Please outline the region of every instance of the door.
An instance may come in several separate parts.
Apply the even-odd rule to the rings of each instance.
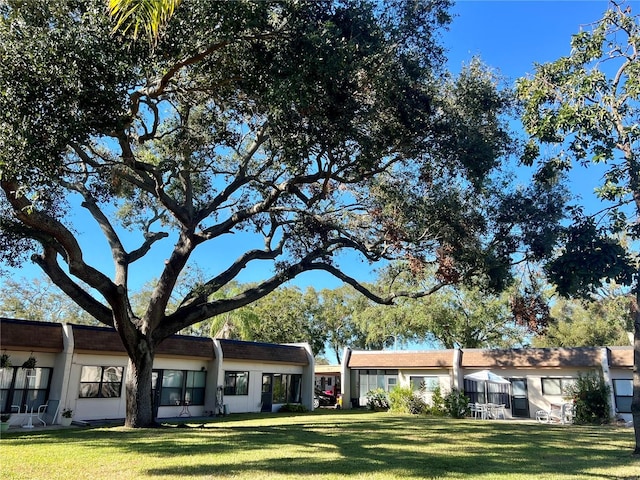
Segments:
[[[160,404],[161,384],[161,380],[159,381],[162,377],[162,370],[152,370],[152,408],[153,416],[154,420],[158,418],[158,409]]]
[[[261,397],[262,403],[261,412],[272,412],[272,374],[263,374],[262,379],[262,392]]]
[[[510,378],[512,389],[511,403],[512,417],[529,418],[529,406],[527,388],[527,383],[526,379],[518,378]]]

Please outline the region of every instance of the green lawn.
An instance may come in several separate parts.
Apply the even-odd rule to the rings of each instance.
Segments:
[[[189,423],[187,428],[172,427],[156,429],[128,430],[121,427],[99,428],[79,428],[6,433],[0,441],[0,479],[89,479],[93,480],[140,479],[205,479],[224,478],[260,480],[265,479],[398,479],[402,478],[555,479],[640,479],[640,459],[632,457],[633,433],[630,428],[568,426],[502,421],[456,420],[431,417],[413,417],[382,413],[325,410],[310,414],[234,415],[204,423]]]

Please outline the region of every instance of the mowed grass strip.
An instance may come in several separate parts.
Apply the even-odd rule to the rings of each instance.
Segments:
[[[0,478],[5,479],[51,480],[56,479],[252,479],[395,479],[466,478],[489,479],[640,479],[640,459],[632,456],[633,430],[628,428],[549,425],[504,421],[459,420],[431,417],[418,417],[361,411],[340,411],[324,410],[309,414],[233,415],[200,423],[169,425],[164,428],[131,430],[118,427],[8,432],[0,441]]]

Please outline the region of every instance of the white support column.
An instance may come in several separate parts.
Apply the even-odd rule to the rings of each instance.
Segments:
[[[616,413],[615,399],[614,388],[610,373],[609,362],[609,354],[608,356],[609,349],[606,347],[602,347],[600,351],[600,357],[603,378],[605,383],[609,386],[610,394],[609,393],[610,413],[610,417],[613,418],[615,417]]]
[[[308,362],[307,366],[303,367],[302,384],[305,387],[302,393],[302,403],[308,410],[313,411],[313,404],[315,388],[315,360],[313,352],[310,345],[306,343],[297,343],[292,345],[304,348],[307,354]]]
[[[349,347],[345,347],[343,352],[341,368],[341,387],[342,409],[352,409],[351,400],[351,382],[350,370],[348,366],[349,360],[350,360],[351,350]]]
[[[462,379],[460,372],[461,368],[461,364],[460,366],[462,356],[461,353],[461,349],[455,348],[453,352],[453,356],[452,367],[453,371],[452,386],[453,387],[461,391],[463,389],[463,385],[461,385]]]
[[[207,377],[207,381],[212,380],[212,383],[207,383],[207,384],[211,390],[209,396],[213,397],[213,405],[211,409],[216,416],[224,413],[223,409],[224,401],[223,393],[224,389],[224,358],[220,340],[216,338],[217,339],[213,339],[215,358],[213,365],[212,372]]]
[[[61,418],[60,414],[64,408],[75,410],[76,392],[70,392],[70,380],[75,346],[73,328],[72,324],[62,324],[63,336],[63,352],[56,357],[54,368],[54,377],[51,388],[50,398],[55,400],[54,396],[58,396],[59,402],[55,412],[49,412],[55,418],[51,418],[51,423],[56,423]]]

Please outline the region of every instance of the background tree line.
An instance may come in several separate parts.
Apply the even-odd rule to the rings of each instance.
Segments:
[[[319,361],[340,359],[346,346],[358,349],[403,349],[409,344],[424,344],[424,348],[493,348],[602,346],[629,345],[633,326],[632,297],[613,287],[590,299],[567,299],[554,294],[551,286],[545,290],[550,306],[544,329],[533,331],[519,320],[512,309],[516,288],[497,294],[489,294],[476,288],[447,287],[424,299],[404,299],[391,306],[380,305],[367,299],[348,285],[333,289],[300,288],[284,285],[268,296],[245,307],[193,325],[179,332],[183,334],[278,343],[309,342]],[[0,315],[13,318],[93,325],[100,325],[46,279],[42,278],[32,282],[7,279],[0,293]],[[133,298],[134,309],[142,307],[152,289],[143,287]],[[218,293],[232,295],[241,285],[229,285],[230,291]]]

